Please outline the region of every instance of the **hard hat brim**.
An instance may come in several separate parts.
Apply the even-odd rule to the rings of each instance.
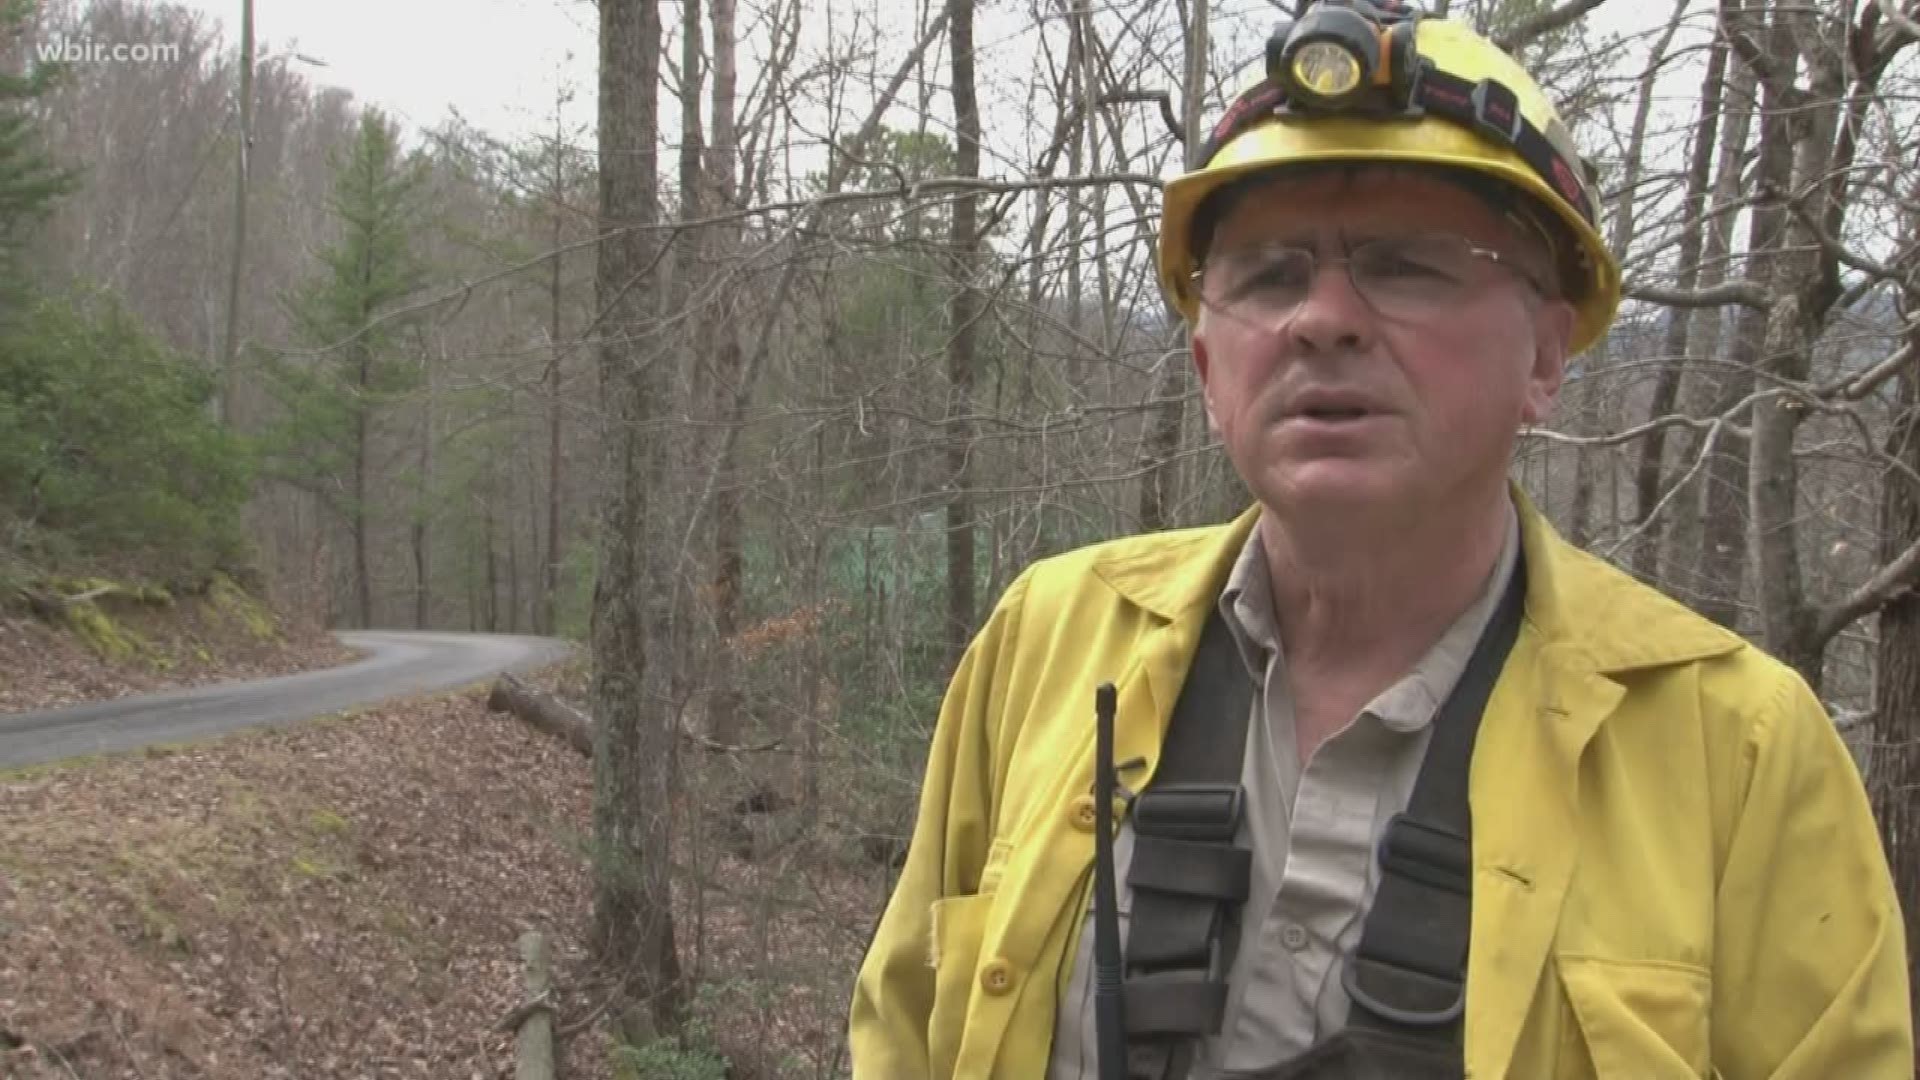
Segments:
[[[1515,153],[1455,124],[1432,116],[1412,119],[1280,116],[1245,132],[1226,144],[1205,168],[1180,177],[1165,185],[1158,257],[1160,278],[1167,295],[1190,322],[1198,318],[1198,298],[1193,289],[1192,229],[1196,213],[1208,197],[1225,185],[1257,172],[1282,173],[1300,166],[1331,163],[1412,164],[1466,170],[1501,182],[1530,197],[1536,209],[1549,211],[1579,246],[1578,274],[1562,283],[1576,314],[1570,345],[1572,354],[1587,350],[1606,333],[1620,302],[1619,268],[1598,231],[1568,205]]]

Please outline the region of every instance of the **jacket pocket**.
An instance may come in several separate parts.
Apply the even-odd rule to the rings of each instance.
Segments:
[[[935,993],[928,1021],[927,1040],[932,1077],[953,1077],[972,992],[987,916],[995,896],[991,893],[947,897],[932,903],[928,962],[934,969]]]
[[[1711,1076],[1710,1047],[1711,980],[1707,970],[1680,963],[1621,961],[1601,958],[1563,955],[1557,959],[1561,978],[1594,1074],[1601,1080],[1698,1080]],[[1566,1062],[1559,1071],[1564,1075],[1581,1075],[1576,1063]]]

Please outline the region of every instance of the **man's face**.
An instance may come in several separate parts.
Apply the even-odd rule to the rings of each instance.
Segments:
[[[1277,321],[1240,320],[1203,306],[1193,346],[1209,418],[1237,470],[1263,504],[1278,511],[1357,510],[1376,516],[1452,506],[1502,487],[1517,429],[1545,419],[1559,385],[1574,313],[1569,303],[1543,297],[1522,273],[1544,281],[1548,259],[1541,241],[1529,238],[1471,193],[1430,175],[1384,167],[1328,171],[1274,181],[1249,191],[1218,225],[1208,256],[1209,273],[1234,251],[1266,243],[1312,248],[1321,261],[1297,309]],[[1449,233],[1513,263],[1473,257],[1470,282],[1456,302],[1414,318],[1384,316],[1357,291],[1339,259],[1354,245],[1375,238]]]

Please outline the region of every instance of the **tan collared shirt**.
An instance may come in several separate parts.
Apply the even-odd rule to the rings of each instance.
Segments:
[[[1350,1002],[1338,979],[1341,961],[1356,945],[1380,875],[1373,853],[1390,817],[1406,807],[1428,742],[1432,717],[1459,679],[1513,572],[1519,549],[1517,517],[1509,510],[1506,542],[1480,595],[1406,675],[1374,699],[1346,726],[1327,739],[1304,766],[1298,759],[1292,704],[1274,615],[1271,582],[1258,527],[1251,533],[1221,593],[1220,610],[1255,687],[1241,781],[1249,801],[1239,840],[1253,851],[1250,894],[1242,915],[1222,1033],[1206,1040],[1190,1080],[1212,1080],[1222,1071],[1258,1070],[1287,1060],[1344,1026]],[[1091,1080],[1096,1074],[1091,911],[1078,943],[1072,976],[1058,1012],[1047,1080]],[[1126,877],[1133,846],[1132,827],[1124,822],[1114,842],[1122,943],[1132,904]]]

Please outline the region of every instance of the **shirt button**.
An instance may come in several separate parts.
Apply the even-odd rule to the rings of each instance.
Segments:
[[[1011,963],[1003,958],[994,958],[981,968],[979,978],[981,986],[987,993],[997,996],[1006,994],[1014,987],[1015,975]]]
[[[1073,800],[1069,808],[1069,817],[1073,827],[1083,832],[1092,832],[1096,826],[1095,801],[1092,795],[1083,795]]]
[[[1282,943],[1289,951],[1298,952],[1307,947],[1309,939],[1306,930],[1298,924],[1290,923],[1284,926],[1280,934]]]

